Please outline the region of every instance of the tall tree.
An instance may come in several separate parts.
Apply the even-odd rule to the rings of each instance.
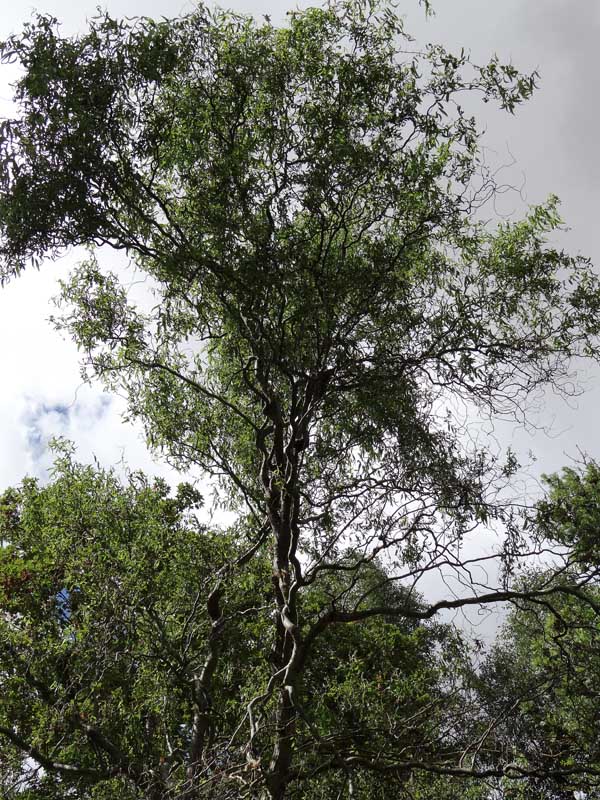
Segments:
[[[457,421],[457,403],[466,403],[469,413],[521,415],[532,392],[548,384],[563,390],[572,355],[598,355],[600,289],[589,263],[553,248],[546,239],[560,224],[554,197],[516,223],[483,224],[476,213],[495,188],[479,157],[477,125],[459,103],[466,91],[511,111],[532,93],[536,79],[494,59],[480,68],[436,45],[415,53],[394,5],[366,0],[336,0],[323,7],[291,13],[284,28],[202,6],[188,16],[170,21],[94,19],[85,35],[61,38],[55,20],[42,16],[0,47],[3,60],[19,62],[25,71],[15,86],[19,116],[2,123],[0,150],[0,257],[5,277],[75,244],[92,250],[63,291],[69,306],[62,323],[83,350],[89,374],[127,391],[131,415],[143,420],[151,444],[184,468],[196,464],[219,483],[221,502],[239,514],[252,553],[270,552],[274,608],[271,672],[250,700],[242,727],[249,770],[244,790],[281,800],[302,785],[301,753],[310,749],[315,759],[311,774],[404,776],[425,771],[467,779],[495,774],[527,775],[527,766],[486,765],[476,736],[471,746],[405,749],[392,736],[376,751],[364,739],[333,752],[313,719],[318,705],[304,683],[314,651],[350,623],[390,619],[431,619],[444,610],[516,599],[530,590],[511,586],[508,568],[502,582],[474,580],[475,564],[460,549],[467,534],[496,526],[505,543],[483,565],[511,564],[537,546],[521,532],[504,488],[516,465],[471,442]],[[117,278],[101,270],[94,250],[103,244],[124,252],[151,279],[155,298],[150,311],[136,308]],[[450,574],[460,592],[421,606],[412,601],[422,580],[438,570]],[[376,558],[384,559],[386,577],[362,587]],[[530,591],[538,596],[561,592],[561,582]],[[322,585],[317,608],[305,599]],[[198,774],[207,754],[198,751]],[[397,587],[383,597],[381,586]]]

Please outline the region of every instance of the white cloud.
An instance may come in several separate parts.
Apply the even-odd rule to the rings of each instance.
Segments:
[[[76,442],[78,459],[89,462],[96,458],[104,465],[118,465],[125,461],[134,469],[140,468],[176,481],[178,475],[167,466],[153,459],[145,446],[143,433],[139,425],[121,422],[126,405],[121,398],[104,393],[100,386],[84,384],[80,376],[79,355],[74,344],[55,331],[47,319],[53,311],[52,298],[57,292],[57,279],[64,276],[77,259],[76,253],[58,263],[45,265],[39,273],[31,271],[14,280],[0,291],[0,373],[2,377],[0,397],[0,488],[18,482],[26,473],[43,477],[52,460],[47,448],[48,440],[54,436],[64,436]]]

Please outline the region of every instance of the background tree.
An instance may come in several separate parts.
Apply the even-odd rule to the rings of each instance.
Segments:
[[[490,720],[498,721],[494,728],[493,738],[500,757],[518,764],[537,765],[537,774],[523,786],[506,779],[501,782],[503,797],[527,800],[570,800],[582,796],[595,797],[599,786],[600,745],[597,719],[600,630],[598,618],[600,596],[597,586],[586,592],[587,603],[563,596],[551,603],[527,603],[513,611],[499,641],[488,658],[482,673],[482,696]]]
[[[269,671],[270,570],[267,558],[254,559],[246,570],[234,543],[234,531],[213,533],[198,525],[193,512],[200,498],[190,486],[181,485],[173,497],[161,481],[152,482],[135,473],[124,486],[113,473],[76,464],[63,444],[52,482],[43,487],[30,478],[4,494],[1,501],[0,595],[3,609],[0,625],[0,756],[4,798],[53,798],[134,798],[239,797],[241,777],[248,773],[244,752],[234,737],[246,704]],[[437,748],[444,733],[440,715],[449,716],[459,694],[458,682],[451,672],[463,661],[455,634],[448,627],[394,620],[351,627],[314,651],[303,680],[316,702],[312,717],[318,739],[333,758],[364,744],[378,748],[386,736],[394,736],[404,748]],[[341,788],[335,780],[321,785],[311,739],[299,747],[299,759],[308,774],[316,767],[314,781],[305,781],[304,797],[335,797]],[[189,781],[202,720],[206,723],[201,779],[192,793]],[[207,697],[202,683],[216,653],[216,639],[225,668],[218,673]],[[308,595],[305,602],[319,610],[323,598]],[[379,798],[376,781],[360,795]],[[382,581],[383,571],[372,565],[371,581]],[[342,593],[341,580],[328,591]]]
[[[496,526],[505,544],[483,561],[511,566],[538,547],[522,533],[504,488],[516,464],[470,442],[453,414],[458,402],[474,413],[521,416],[532,392],[547,384],[563,390],[572,355],[597,355],[600,291],[590,264],[553,248],[546,239],[560,224],[554,197],[516,223],[483,224],[476,213],[495,188],[479,157],[477,126],[459,103],[464,93],[479,94],[511,111],[532,92],[536,80],[495,59],[481,68],[434,45],[415,53],[392,4],[343,0],[290,15],[285,29],[205,8],[171,21],[95,19],[84,36],[61,38],[55,21],[43,16],[1,46],[3,60],[19,62],[25,70],[15,87],[19,116],[2,124],[0,150],[0,259],[6,276],[74,244],[93,250],[63,290],[68,306],[62,323],[83,350],[89,373],[127,391],[131,415],[143,420],[150,442],[182,467],[199,466],[219,483],[221,503],[240,514],[250,553],[270,553],[273,595],[271,671],[249,701],[241,729],[248,768],[243,790],[280,800],[303,785],[302,752],[317,758],[311,774],[407,776],[427,772],[467,779],[500,775],[511,765],[483,763],[477,737],[463,749],[406,750],[390,736],[377,754],[358,738],[332,759],[315,718],[325,713],[307,689],[306,673],[317,649],[353,622],[431,619],[443,610],[561,592],[562,583],[528,589],[497,581],[493,568],[486,586],[472,581],[474,565],[461,548],[467,534]],[[148,312],[135,306],[116,277],[102,271],[94,251],[99,244],[122,250],[151,281],[155,298]],[[464,587],[457,596],[414,605],[422,578],[443,569]],[[398,587],[384,597],[368,578],[377,558],[386,568],[380,584]],[[334,576],[343,577],[340,591],[326,589]]]
[[[202,736],[214,742],[215,728],[209,728],[204,683],[215,655],[215,631],[226,624],[228,640],[219,643],[229,664],[226,687],[218,683],[220,729],[233,711],[223,697],[240,681],[240,647],[247,651],[247,668],[251,672],[254,659],[262,660],[262,648],[252,646],[258,610],[251,604],[269,579],[263,563],[255,562],[253,571],[234,576],[235,601],[228,605],[227,621],[219,603],[219,571],[222,577],[236,567],[236,552],[230,536],[213,534],[198,526],[191,512],[200,498],[190,486],[181,485],[173,498],[164,484],[135,473],[123,487],[112,473],[75,465],[66,449],[57,462],[54,480],[44,488],[31,478],[3,495],[1,510],[0,593],[3,611],[0,626],[0,753],[5,797],[69,797],[74,789],[78,798],[161,798],[185,796],[186,775]],[[171,786],[181,788],[181,794],[170,794]]]
[[[497,750],[506,759],[521,763],[537,764],[538,775],[525,786],[504,781],[504,796],[537,800],[573,800],[584,787],[586,796],[594,797],[599,787],[600,744],[598,722],[600,651],[600,594],[597,577],[600,510],[599,466],[592,460],[578,469],[570,467],[544,478],[548,494],[538,503],[535,524],[539,533],[561,551],[567,548],[573,562],[560,581],[571,580],[575,587],[581,580],[581,569],[589,570],[589,585],[570,594],[568,590],[552,599],[542,598],[516,604],[498,641],[484,664],[481,676],[481,689],[484,706],[490,719],[502,720],[494,729]],[[558,580],[555,572],[538,570],[528,577],[529,586],[549,587]],[[579,774],[575,780],[569,770],[581,771],[590,770],[583,783]]]

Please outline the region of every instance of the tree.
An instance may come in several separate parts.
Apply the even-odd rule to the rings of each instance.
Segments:
[[[215,575],[234,566],[236,554],[231,539],[200,528],[191,513],[199,497],[190,486],[181,485],[173,498],[164,484],[135,473],[124,488],[113,474],[76,465],[63,445],[53,482],[43,488],[32,478],[3,496],[1,509],[0,594],[3,610],[0,625],[0,753],[5,797],[40,798],[74,796],[82,798],[164,798],[162,784],[185,785],[185,769],[201,734],[202,681],[215,655],[209,607],[222,623],[218,596],[214,593]],[[235,675],[234,649],[254,635],[250,621],[239,627],[249,606],[243,590],[251,595],[269,579],[258,563],[236,585],[236,603],[229,604],[228,641],[223,656],[231,662],[230,675]],[[226,718],[228,709],[222,704],[221,715]]]
[[[164,483],[133,473],[124,486],[113,473],[75,463],[67,445],[61,443],[52,481],[44,487],[31,478],[2,495],[0,510],[0,594],[3,612],[0,622],[0,754],[4,797],[37,799],[68,796],[132,800],[136,798],[239,797],[240,780],[249,770],[235,733],[245,707],[269,666],[270,569],[266,557],[254,559],[244,571],[233,531],[212,532],[199,525],[194,514],[200,497],[189,485],[181,485],[173,497]],[[407,747],[433,733],[438,723],[435,712],[450,712],[449,670],[460,663],[457,638],[448,627],[396,619],[351,629],[316,650],[305,675],[306,688],[317,697],[312,722],[336,754],[367,738],[394,735]],[[215,712],[203,731],[198,710],[206,707],[204,678],[215,658],[215,631],[219,632],[220,657],[227,664],[210,687]],[[202,780],[190,796],[190,774],[200,731],[206,737]],[[331,797],[340,790],[316,779],[313,797]],[[315,766],[315,755],[298,753],[308,772]],[[309,593],[304,602],[320,609],[322,599]],[[382,571],[371,565],[371,581],[381,581]],[[374,784],[368,797],[379,797]]]
[[[404,748],[388,736],[376,753],[360,737],[332,752],[315,718],[320,707],[305,683],[314,653],[355,622],[432,619],[447,609],[559,594],[567,585],[526,588],[510,583],[519,556],[545,547],[527,537],[505,490],[516,465],[473,443],[457,421],[457,402],[473,413],[521,417],[531,393],[548,385],[567,392],[570,358],[598,355],[600,289],[589,263],[553,248],[546,239],[561,225],[555,197],[515,223],[484,224],[476,213],[495,188],[479,157],[477,124],[460,106],[462,93],[480,94],[511,112],[532,93],[536,80],[495,59],[480,68],[436,45],[414,53],[392,4],[340,0],[290,16],[285,28],[204,7],[181,19],[118,21],[98,16],[83,37],[60,37],[55,20],[42,16],[1,46],[3,60],[20,62],[25,71],[15,86],[19,115],[3,123],[0,153],[0,257],[6,277],[76,244],[92,251],[64,288],[67,309],[61,323],[82,348],[88,373],[128,393],[130,414],[144,422],[149,442],[183,469],[198,465],[219,486],[221,503],[237,513],[248,553],[271,555],[273,599],[271,673],[260,673],[241,728],[249,772],[238,791],[283,800],[312,775],[449,776],[467,780],[505,774],[527,778],[527,765],[488,764],[477,736],[460,747]],[[117,277],[102,271],[95,250],[102,244],[123,252],[151,280],[154,300],[149,311],[136,307]],[[473,580],[474,565],[461,548],[466,536],[495,529],[505,543],[482,561],[491,576],[483,585]],[[461,591],[414,605],[423,577],[446,570]],[[378,558],[386,577],[368,583]],[[312,753],[312,773],[302,771],[304,751]],[[219,660],[209,684],[228,666]],[[505,569],[496,581],[494,560]]]
[[[586,796],[594,797],[599,785],[600,744],[597,718],[600,659],[600,594],[597,579],[593,572],[587,587],[581,588],[581,569],[598,567],[598,521],[600,513],[599,469],[597,463],[589,461],[579,469],[570,467],[544,478],[547,489],[545,497],[538,502],[535,523],[539,533],[557,548],[567,548],[573,562],[561,578],[565,591],[549,602],[544,598],[534,598],[517,604],[511,613],[496,644],[484,663],[481,675],[480,694],[488,718],[502,721],[493,727],[497,750],[513,762],[536,764],[538,774],[527,787],[517,786],[509,780],[504,782],[503,796],[536,800],[572,800],[584,787]],[[528,584],[546,588],[558,580],[553,570],[538,568],[528,578]],[[583,772],[589,770],[583,786],[580,776],[574,780],[571,771]],[[568,592],[568,580],[573,584],[574,594]]]
[[[483,706],[490,722],[495,722],[493,736],[498,753],[506,760],[536,767],[537,774],[524,786],[505,778],[501,781],[503,797],[518,800],[573,800],[577,797],[595,797],[599,786],[600,744],[597,724],[600,629],[598,618],[600,596],[597,585],[586,592],[587,603],[563,595],[552,603],[525,603],[511,613],[500,640],[488,657],[481,676],[481,694]],[[537,579],[545,583],[549,577],[542,574]]]

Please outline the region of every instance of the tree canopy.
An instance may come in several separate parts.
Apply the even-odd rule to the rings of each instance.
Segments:
[[[75,463],[67,445],[61,444],[52,481],[46,487],[29,478],[0,499],[0,588],[3,612],[0,622],[0,758],[4,797],[48,798],[75,795],[80,798],[129,798],[238,797],[243,779],[251,781],[242,738],[234,736],[246,703],[268,678],[271,655],[271,573],[266,555],[252,560],[244,571],[235,531],[211,531],[199,525],[193,512],[200,498],[190,486],[181,485],[173,497],[164,483],[133,473],[125,485],[113,473]],[[387,736],[393,736],[403,748],[437,752],[444,729],[458,703],[460,675],[452,673],[462,664],[461,640],[449,627],[408,619],[390,619],[347,629],[314,649],[303,676],[304,691],[314,696],[310,725],[330,757],[362,747],[382,747]],[[318,613],[325,593],[366,591],[385,577],[374,563],[356,586],[339,576],[304,596],[304,614]],[[340,781],[319,777],[318,761],[305,742],[298,755],[306,776],[301,795],[330,797],[340,789]],[[369,782],[369,797],[378,798],[394,781]],[[202,748],[204,760],[197,785],[191,787],[197,748]],[[400,589],[385,587],[378,593],[398,602]],[[227,667],[214,671],[216,655]],[[208,694],[215,711],[208,714]]]
[[[554,555],[559,565],[546,582],[513,580],[520,558],[545,551],[548,541],[528,514],[519,515],[509,491],[515,458],[501,458],[460,423],[461,414],[522,417],[532,393],[548,386],[568,392],[571,358],[598,355],[600,287],[589,262],[556,249],[549,241],[561,223],[554,197],[514,222],[483,222],[481,209],[496,187],[481,158],[478,126],[460,103],[465,92],[512,111],[533,92],[536,79],[495,58],[481,67],[436,45],[416,51],[393,4],[366,0],[337,0],[290,15],[284,28],[203,6],[176,20],[116,20],[101,14],[83,35],[63,37],[55,19],[42,16],[0,45],[0,58],[23,67],[14,89],[18,113],[0,126],[0,269],[5,279],[72,246],[85,246],[90,253],[64,286],[61,325],[81,347],[87,374],[127,393],[130,415],[143,422],[150,443],[183,470],[199,466],[217,488],[221,504],[237,515],[232,564],[207,596],[209,667],[202,673],[187,796],[199,796],[204,779],[218,780],[209,730],[221,712],[211,697],[232,664],[222,652],[221,593],[270,560],[269,670],[254,664],[243,714],[233,738],[244,742],[245,772],[229,772],[239,796],[288,797],[310,779],[340,780],[348,794],[359,781],[407,781],[426,773],[466,780],[532,776],[539,766],[503,761],[488,754],[480,733],[463,742],[462,731],[432,717],[447,736],[420,732],[407,745],[393,726],[374,732],[366,710],[357,735],[340,740],[330,726],[344,716],[344,702],[321,705],[308,681],[323,647],[340,666],[330,692],[342,685],[353,629],[377,639],[377,653],[396,652],[386,633],[437,618],[444,611],[511,601],[581,596],[597,568],[565,547]],[[101,245],[125,252],[132,266],[148,277],[152,300],[137,307],[122,280],[101,268]],[[490,540],[483,557],[465,555],[464,542],[487,534]],[[438,597],[419,597],[423,582],[439,572]],[[356,668],[365,681],[373,664]],[[383,709],[365,689],[371,709]]]
[[[538,774],[524,785],[511,785],[506,796],[526,800],[572,800],[578,790],[584,796],[594,797],[598,790],[599,744],[597,714],[598,703],[599,599],[597,586],[587,592],[587,604],[564,596],[551,604],[527,603],[513,610],[502,634],[486,661],[481,676],[482,704],[490,718],[498,721],[493,734],[497,749],[507,758],[525,759],[538,764]]]

